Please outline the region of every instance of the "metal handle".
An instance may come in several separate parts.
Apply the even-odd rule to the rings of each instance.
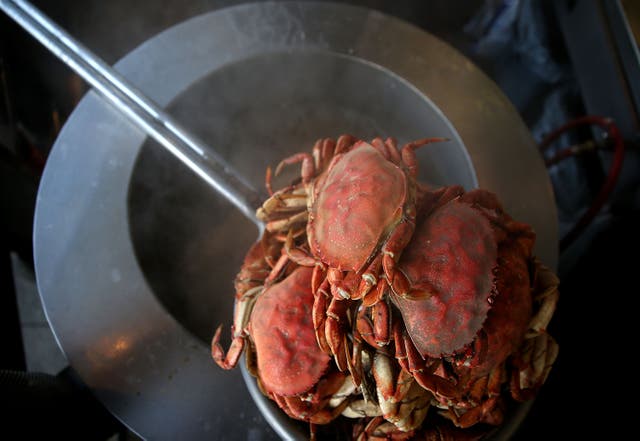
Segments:
[[[235,206],[261,229],[262,225],[255,216],[255,211],[260,205],[261,198],[258,192],[218,154],[184,129],[169,115],[150,99],[144,95],[121,75],[28,2],[20,0],[0,0],[0,8],[64,62],[109,100],[112,104],[163,146]]]

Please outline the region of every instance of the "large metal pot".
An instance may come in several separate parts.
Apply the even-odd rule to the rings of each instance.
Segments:
[[[135,432],[147,439],[205,439],[221,433],[231,439],[267,439],[307,436],[259,393],[247,372],[219,370],[211,361],[207,345],[217,324],[230,322],[233,304],[232,280],[249,245],[258,237],[254,225],[95,94],[89,92],[69,119],[51,152],[39,191],[34,232],[37,281],[49,322],[72,367],[105,405]],[[440,40],[399,20],[365,9],[336,4],[268,3],[242,5],[199,16],[166,31],[140,46],[116,65],[137,86],[218,151],[257,187],[261,187],[266,166],[293,152],[310,147],[316,138],[349,132],[365,139],[378,135],[395,135],[400,142],[427,136],[446,136],[451,142],[419,150],[421,178],[436,184],[460,183],[468,188],[480,186],[497,192],[515,218],[531,223],[538,234],[537,254],[549,265],[556,266],[556,215],[551,186],[527,128],[499,89],[465,58]],[[525,408],[495,438],[506,438],[526,412]]]

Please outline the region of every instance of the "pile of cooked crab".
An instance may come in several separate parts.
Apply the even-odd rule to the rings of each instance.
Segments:
[[[274,192],[271,169],[267,169],[266,186],[270,195],[256,214],[266,225],[261,239],[251,247],[235,280],[236,291],[231,344],[226,352],[221,345],[221,326],[216,330],[212,343],[212,359],[225,370],[235,367],[244,351],[249,372],[256,377],[260,390],[292,418],[310,423],[311,433],[339,419],[348,422],[353,439],[476,439],[503,422],[510,405],[532,399],[546,379],[558,353],[558,345],[546,330],[558,301],[558,278],[532,254],[536,235],[530,226],[507,215],[496,195],[481,189],[466,191],[458,185],[435,188],[418,181],[416,149],[444,139],[434,138],[413,141],[399,148],[395,140],[377,138],[368,143],[345,134],[337,140],[321,139],[308,151],[285,158],[274,171],[277,176],[284,167],[301,166],[300,178]]]

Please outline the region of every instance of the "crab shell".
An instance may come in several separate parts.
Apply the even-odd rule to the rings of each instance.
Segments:
[[[400,268],[411,284],[412,290],[425,291],[430,295],[424,300],[413,300],[393,294],[392,299],[400,311],[407,330],[416,348],[423,357],[438,358],[462,353],[469,349],[482,329],[487,338],[465,359],[465,367],[478,367],[477,375],[485,375],[501,360],[514,350],[513,344],[519,344],[531,315],[531,305],[528,267],[534,235],[527,226],[513,221],[503,210],[495,195],[484,190],[474,190],[465,194],[460,187],[448,187],[425,195],[422,201],[418,224],[411,242],[405,249],[399,263]],[[498,304],[494,314],[490,313],[494,303]]]
[[[468,364],[473,366],[473,377],[486,375],[496,366],[517,350],[521,344],[532,316],[533,303],[531,293],[530,267],[532,250],[534,241],[534,234],[527,225],[511,222],[509,226],[511,233],[511,238],[502,242],[499,247],[498,254],[498,265],[496,271],[496,295],[493,305],[483,326],[483,331],[486,336],[485,349],[476,352]]]
[[[314,299],[311,290],[311,278],[313,269],[305,267],[299,267],[283,280],[269,287],[259,296],[254,305],[249,326],[249,332],[255,346],[258,374],[262,386],[268,393],[283,396],[299,395],[308,391],[316,385],[329,367],[331,358],[317,346],[311,311]]]
[[[376,148],[365,142],[359,141],[347,152],[340,156],[336,156],[328,169],[319,177],[314,186],[307,228],[308,239],[312,252],[326,264],[339,270],[360,271],[367,265],[382,243],[402,220],[414,200],[413,180],[409,178],[403,169],[385,158]],[[336,222],[336,219],[348,219],[348,222]]]

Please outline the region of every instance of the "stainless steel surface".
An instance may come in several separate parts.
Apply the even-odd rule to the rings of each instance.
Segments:
[[[262,227],[255,215],[255,210],[259,207],[261,198],[257,191],[213,150],[183,129],[181,125],[133,86],[122,76],[27,1],[19,0],[0,0],[0,8],[16,21],[104,96],[118,109],[138,125],[207,183],[227,199],[248,218],[256,223],[259,229]]]
[[[233,300],[232,281],[246,249],[256,237],[255,226],[218,195],[94,93],[89,93],[75,110],[53,148],[40,186],[34,230],[35,256],[38,284],[49,320],[70,363],[110,410],[141,436],[150,439],[272,439],[279,435],[305,437],[305,428],[298,430],[267,400],[259,394],[252,380],[243,381],[240,370],[222,371],[210,360],[208,342],[218,323],[230,324]],[[556,213],[549,180],[527,128],[496,86],[466,59],[437,38],[401,21],[364,9],[335,4],[269,3],[243,5],[198,16],[149,40],[118,63],[115,69],[210,145],[220,146],[218,153],[255,186],[261,185],[266,165],[273,165],[284,155],[310,146],[316,138],[350,132],[366,139],[375,135],[395,135],[402,141],[425,136],[446,136],[453,141],[419,150],[422,178],[438,184],[455,183],[496,191],[516,218],[531,223],[538,233],[537,254],[552,267],[557,263]],[[271,430],[249,396],[254,398],[276,432]],[[513,426],[496,435],[503,439]],[[527,412],[523,407],[512,425]]]

